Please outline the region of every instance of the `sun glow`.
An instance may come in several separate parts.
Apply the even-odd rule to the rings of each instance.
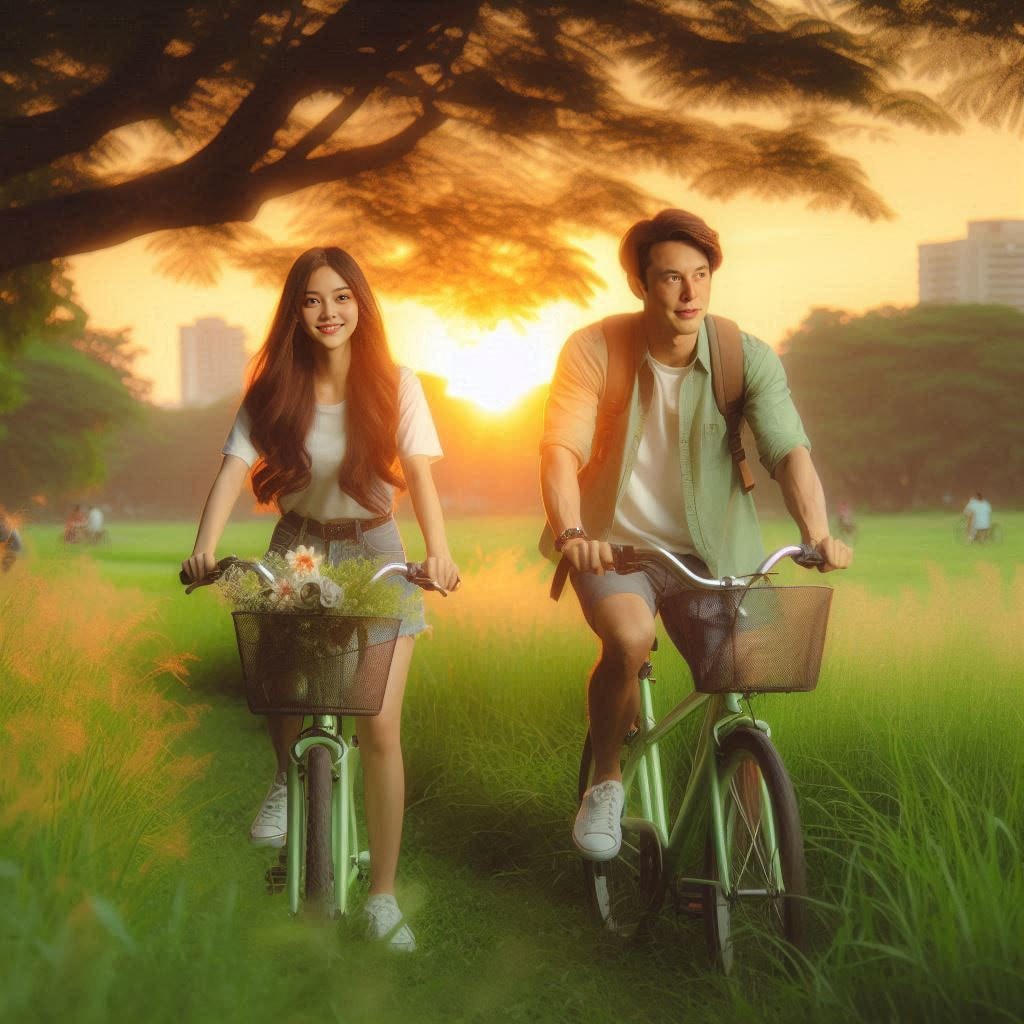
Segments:
[[[443,320],[431,314],[424,318],[423,307],[392,306],[396,323],[403,325],[392,334],[397,361],[426,373],[446,379],[448,395],[471,401],[482,410],[494,414],[506,413],[533,390],[549,381],[553,373],[558,353],[566,337],[581,319],[579,310],[566,304],[551,305],[536,319],[521,329],[506,319],[489,331],[467,321]],[[415,329],[404,328],[411,314],[416,316]]]

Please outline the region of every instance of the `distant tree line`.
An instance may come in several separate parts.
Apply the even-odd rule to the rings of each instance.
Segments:
[[[1018,414],[1024,386],[1024,314],[1007,306],[927,306],[879,309],[857,316],[831,309],[815,309],[783,343],[782,356],[830,501],[849,500],[858,508],[880,510],[941,506],[946,494],[957,504],[979,488],[1001,504],[1024,502],[1024,419]],[[126,335],[90,331],[83,314],[56,324],[28,344],[17,363],[18,405],[0,416],[0,503],[9,508],[36,507],[42,498],[58,508],[75,498],[103,500],[119,515],[178,518],[196,516],[203,504],[240,397],[235,396],[204,408],[166,409],[145,403],[143,386],[130,374],[131,348]],[[482,413],[471,401],[447,396],[443,379],[422,377],[446,454],[434,471],[450,514],[541,513],[538,482],[538,449],[546,388],[536,389],[507,414]],[[777,488],[762,474],[754,497],[766,512],[782,511]],[[239,514],[255,511],[253,499],[242,498]]]

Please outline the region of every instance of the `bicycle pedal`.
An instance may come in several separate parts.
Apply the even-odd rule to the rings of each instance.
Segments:
[[[678,915],[696,918],[703,917],[704,909],[703,889],[698,886],[687,885],[678,888],[673,892],[675,910]]]

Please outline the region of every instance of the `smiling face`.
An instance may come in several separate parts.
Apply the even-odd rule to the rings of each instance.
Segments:
[[[301,306],[301,318],[304,329],[309,336],[329,350],[337,349],[350,339],[358,323],[358,306],[352,290],[348,284],[334,268],[327,264],[319,267],[311,274],[300,302]]]
[[[682,335],[696,335],[707,311],[710,299],[711,271],[707,255],[700,249],[681,241],[668,241],[655,244],[650,251],[650,261],[646,274],[644,297],[645,319],[656,334],[665,339]]]

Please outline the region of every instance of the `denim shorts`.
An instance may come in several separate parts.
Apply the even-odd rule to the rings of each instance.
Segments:
[[[604,598],[621,593],[634,593],[644,600],[653,616],[660,613],[667,634],[682,655],[689,661],[681,625],[681,620],[690,614],[691,603],[681,599],[683,594],[693,594],[693,589],[680,582],[676,576],[654,559],[640,561],[640,571],[622,574],[607,570],[602,576],[592,572],[571,571],[569,579],[579,599],[582,610],[589,625],[594,629],[594,614],[597,606]],[[710,571],[703,561],[691,554],[677,554],[677,558],[696,574],[710,578]]]
[[[355,540],[332,540],[326,545],[320,536],[308,533],[308,524],[317,522],[305,518],[299,527],[283,519],[278,521],[270,541],[268,552],[282,555],[300,545],[313,548],[317,554],[324,555],[329,564],[336,565],[346,559],[362,557],[381,562],[406,562],[406,556],[397,525],[393,519],[366,531],[357,527]],[[400,576],[387,581],[388,585],[400,587],[408,601],[406,606],[409,610],[399,630],[399,636],[414,636],[426,630],[422,590]]]

